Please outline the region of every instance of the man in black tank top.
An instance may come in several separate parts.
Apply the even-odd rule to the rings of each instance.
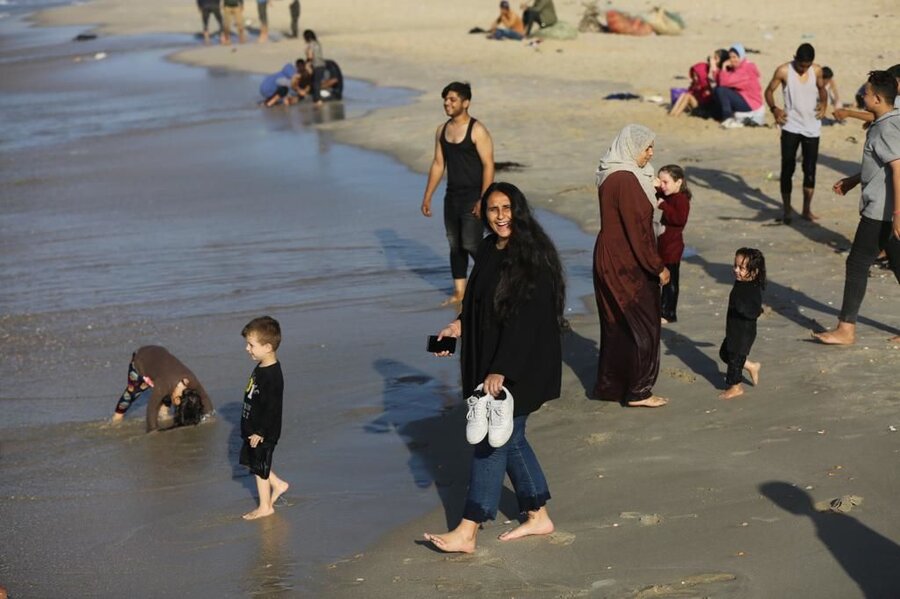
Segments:
[[[454,293],[445,303],[461,302],[465,291],[469,255],[474,257],[483,235],[484,228],[480,213],[480,203],[481,195],[493,181],[494,171],[493,148],[491,136],[483,124],[468,115],[468,109],[471,98],[471,87],[467,84],[453,81],[442,90],[445,112],[450,119],[436,129],[434,158],[430,169],[421,207],[424,216],[431,217],[431,200],[446,167],[447,175],[447,186],[444,204],[444,222],[450,249],[451,272],[454,280]]]

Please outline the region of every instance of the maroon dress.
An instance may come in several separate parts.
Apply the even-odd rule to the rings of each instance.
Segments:
[[[653,209],[636,177],[631,172],[621,171],[610,175],[598,189],[602,226],[595,245],[593,270],[595,294],[600,319],[601,337],[597,379],[593,397],[625,403],[649,398],[658,375],[661,325],[659,275],[665,266],[657,251],[657,245],[652,226]]]

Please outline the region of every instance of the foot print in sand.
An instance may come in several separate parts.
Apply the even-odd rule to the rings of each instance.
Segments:
[[[576,538],[575,534],[562,531],[556,531],[547,536],[547,538],[550,544],[561,546],[567,546],[572,544]]]
[[[594,433],[587,437],[585,441],[587,445],[591,446],[595,446],[600,445],[606,443],[610,439],[611,435],[610,433],[602,433]]]
[[[691,384],[695,383],[697,379],[696,375],[683,369],[670,367],[663,369],[666,375],[674,379]]]
[[[646,526],[653,526],[661,524],[663,520],[662,516],[655,514],[644,514],[637,512],[620,512],[620,518],[628,520],[638,520],[641,525]]]

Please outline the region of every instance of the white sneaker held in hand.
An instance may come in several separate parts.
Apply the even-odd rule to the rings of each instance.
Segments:
[[[513,423],[514,405],[513,396],[506,387],[503,387],[501,392],[498,398],[491,397],[488,406],[488,440],[491,447],[497,448],[505,445],[511,436],[513,429]]]
[[[488,433],[488,406],[491,396],[483,392],[483,385],[478,385],[473,393],[466,401],[468,407],[466,431],[466,438],[469,443],[474,445],[480,443]]]

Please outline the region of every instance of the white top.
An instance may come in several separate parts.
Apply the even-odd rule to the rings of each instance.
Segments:
[[[783,87],[785,111],[787,115],[787,122],[782,126],[783,130],[808,137],[819,138],[821,129],[821,120],[816,118],[816,106],[818,102],[819,95],[815,73],[812,67],[806,72],[806,81],[803,82],[791,64],[788,69],[787,84]]]

